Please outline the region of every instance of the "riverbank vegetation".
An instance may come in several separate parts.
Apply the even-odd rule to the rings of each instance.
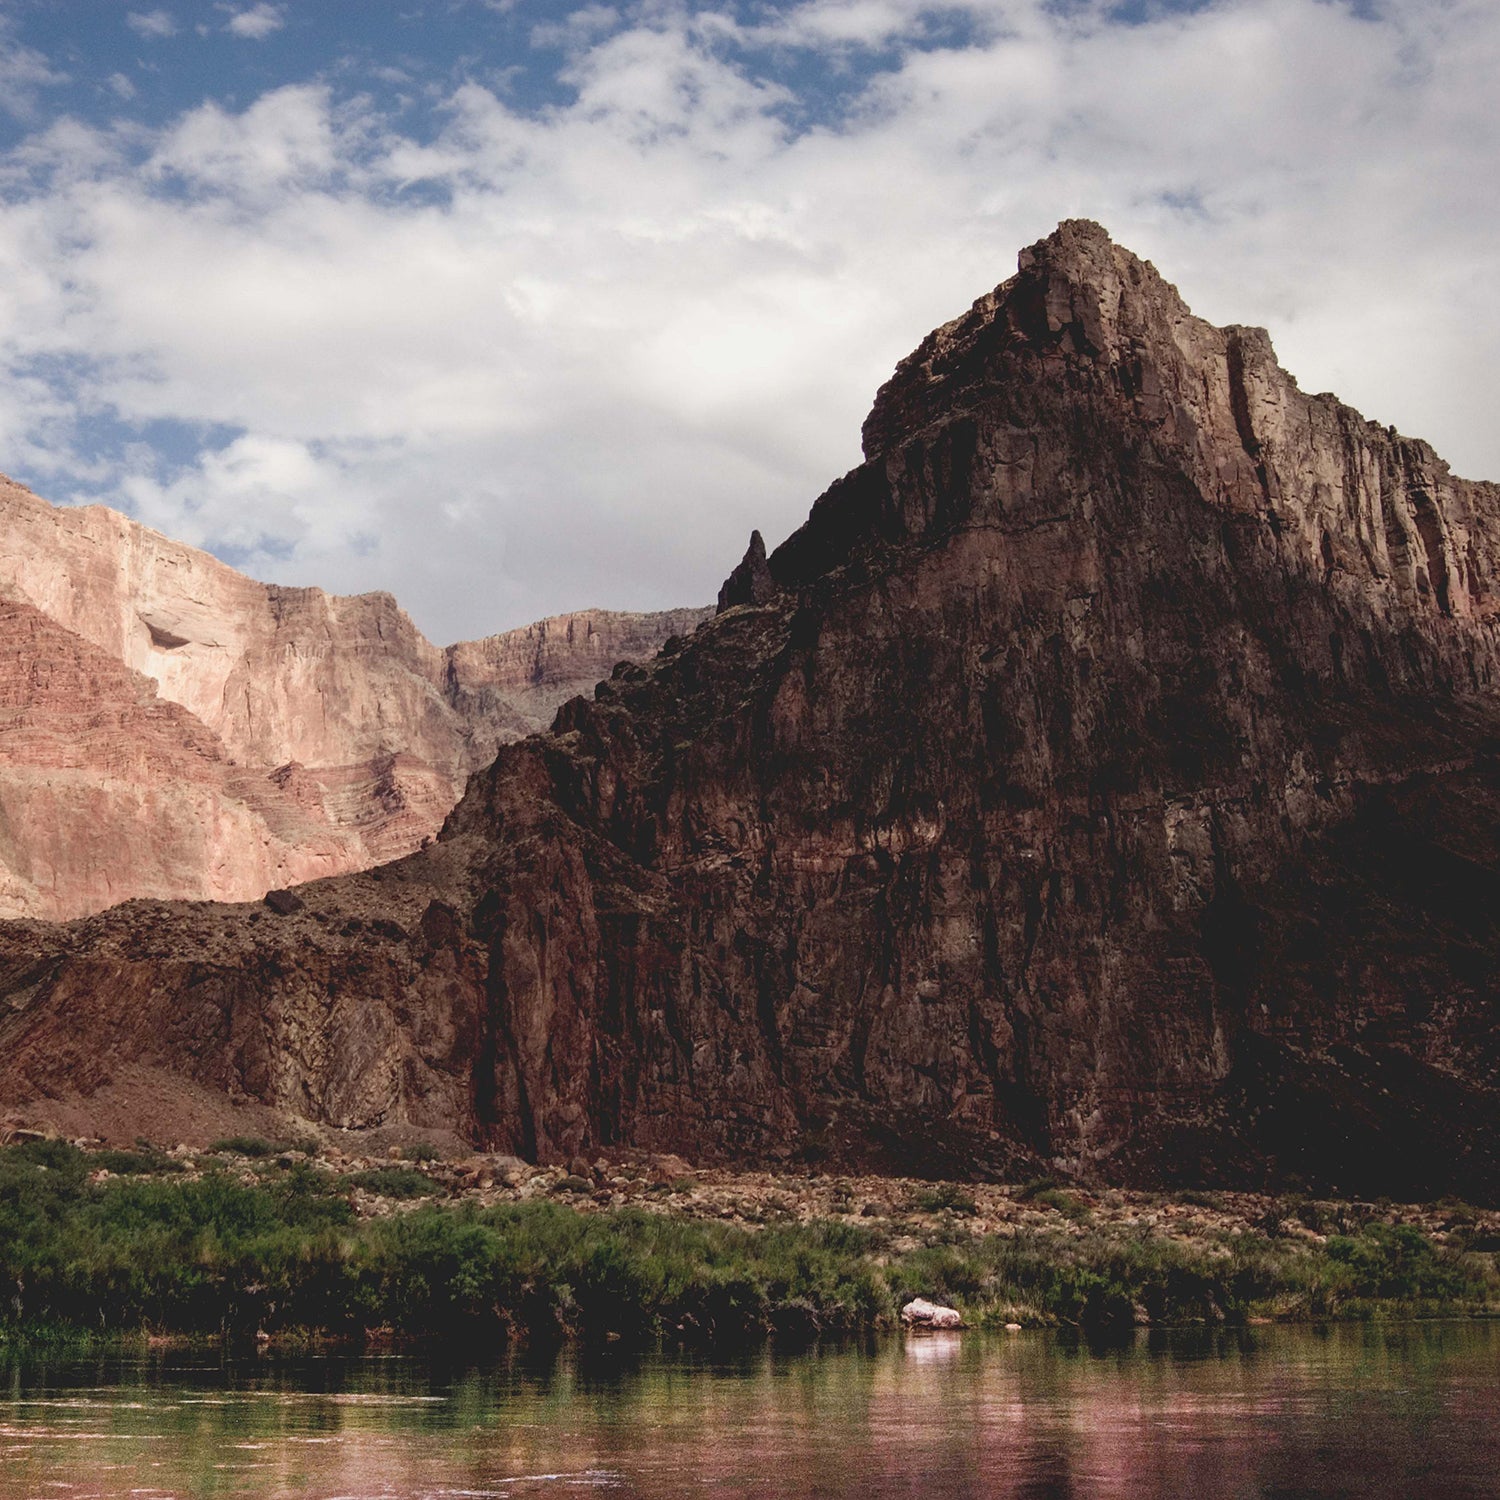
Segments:
[[[1189,1238],[1141,1218],[1103,1220],[1077,1192],[1049,1184],[1010,1191],[1023,1221],[987,1230],[971,1189],[931,1184],[911,1192],[908,1218],[862,1215],[835,1182],[828,1215],[750,1225],[676,1211],[665,1186],[658,1198],[581,1210],[577,1174],[536,1179],[546,1190],[505,1202],[441,1195],[425,1168],[404,1164],[341,1173],[292,1153],[244,1152],[188,1161],[154,1151],[86,1153],[62,1142],[34,1141],[0,1150],[0,1342],[113,1338],[124,1335],[343,1340],[663,1339],[690,1344],[851,1334],[893,1324],[901,1304],[918,1295],[957,1306],[972,1325],[1074,1325],[1092,1331],[1151,1324],[1500,1312],[1496,1243],[1459,1204],[1445,1214],[1452,1231],[1437,1235],[1372,1206],[1278,1202],[1255,1224],[1215,1220]],[[370,1212],[370,1192],[385,1192],[383,1211]],[[1167,1205],[1186,1214],[1193,1194]],[[687,1178],[675,1191],[695,1196]]]

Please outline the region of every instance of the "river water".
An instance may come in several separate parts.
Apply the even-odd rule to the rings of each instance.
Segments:
[[[457,1369],[409,1358],[227,1360],[179,1353],[139,1362],[0,1364],[0,1500],[100,1497],[451,1497],[568,1495],[790,1497],[1179,1497],[1440,1497],[1500,1496],[1500,1326],[1455,1322],[1211,1335],[1153,1334],[1101,1351],[1052,1334],[913,1336],[860,1348],[792,1354],[763,1351],[729,1362],[664,1355],[596,1361],[572,1354]]]

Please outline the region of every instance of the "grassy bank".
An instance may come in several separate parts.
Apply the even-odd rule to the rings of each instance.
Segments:
[[[1500,1307],[1496,1254],[1458,1233],[1442,1244],[1420,1228],[1329,1205],[1321,1230],[1286,1231],[1280,1221],[1213,1229],[1187,1242],[1138,1223],[1096,1223],[1083,1201],[1055,1187],[1033,1191],[1057,1222],[976,1233],[966,1190],[934,1184],[914,1195],[921,1230],[838,1215],[752,1227],[631,1204],[580,1212],[575,1178],[560,1192],[511,1202],[419,1201],[433,1182],[409,1165],[340,1173],[281,1156],[186,1163],[150,1152],[83,1153],[63,1143],[37,1141],[0,1150],[0,1340],[101,1338],[126,1334],[362,1338],[370,1335],[489,1342],[504,1338],[668,1339],[696,1343],[853,1333],[893,1323],[900,1304],[916,1294],[957,1305],[974,1324],[1072,1324],[1094,1330],[1138,1324],[1487,1312]],[[392,1210],[359,1216],[354,1205],[379,1190]]]

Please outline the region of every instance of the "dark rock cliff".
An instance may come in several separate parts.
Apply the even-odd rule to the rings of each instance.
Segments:
[[[1500,938],[1500,699],[1495,689],[1500,487],[1456,480],[1431,450],[1294,386],[1259,329],[1209,327],[1153,271],[1088,223],[1069,223],[1022,255],[1018,275],[923,343],[881,392],[865,428],[866,462],[819,499],[804,527],[763,563],[753,546],[709,623],[563,707],[551,732],[508,747],[471,785],[435,847],[383,870],[302,887],[300,910],[132,905],[65,928],[12,923],[0,933],[0,1102],[88,1096],[128,1061],[351,1128],[405,1118],[548,1159],[622,1141],[705,1157],[800,1157],[975,1174],[1062,1170],[1103,1181],[1292,1182],[1356,1193],[1500,1195],[1500,1040],[1494,1001]]]

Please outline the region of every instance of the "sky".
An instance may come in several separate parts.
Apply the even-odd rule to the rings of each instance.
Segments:
[[[593,0],[0,0],[0,468],[57,503],[106,503],[268,581],[394,592],[434,641],[471,638],[573,608],[649,609],[711,601],[756,526],[774,546],[859,454],[859,428],[879,384],[926,333],[1014,272],[1017,252],[1069,216],[1093,217],[1159,268],[1203,317],[1264,326],[1304,390],[1332,390],[1370,417],[1431,441],[1461,475],[1500,480],[1500,5],[1493,0],[747,0]]]

